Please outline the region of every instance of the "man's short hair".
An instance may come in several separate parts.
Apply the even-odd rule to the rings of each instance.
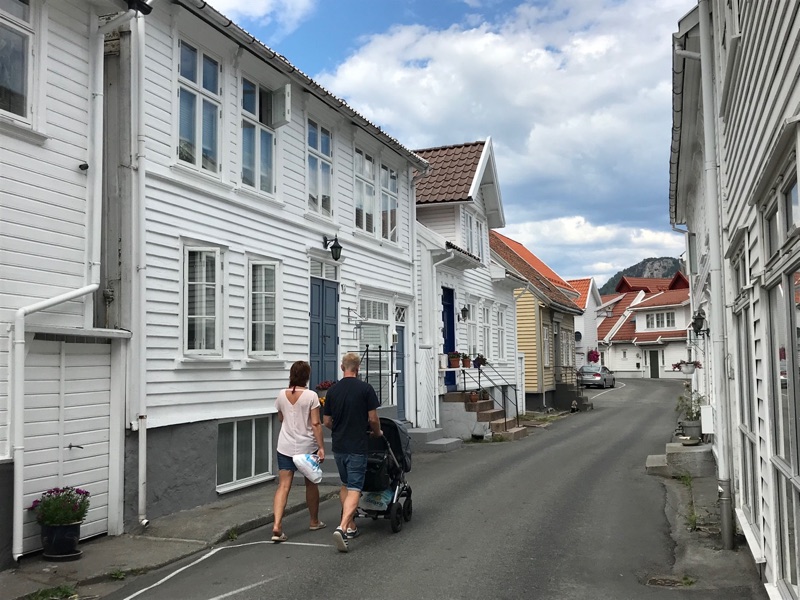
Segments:
[[[357,372],[360,366],[361,361],[359,355],[353,352],[349,352],[344,355],[341,362],[341,366],[344,371],[353,372]]]

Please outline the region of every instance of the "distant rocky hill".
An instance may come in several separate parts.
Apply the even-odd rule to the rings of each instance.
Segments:
[[[617,284],[623,276],[634,277],[665,278],[671,278],[676,272],[680,270],[681,264],[679,259],[670,257],[663,257],[659,258],[647,258],[634,265],[623,270],[617,273],[602,286],[598,289],[601,295],[612,294],[615,290]]]

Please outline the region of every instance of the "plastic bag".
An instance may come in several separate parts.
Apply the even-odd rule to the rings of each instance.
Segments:
[[[295,465],[302,474],[313,483],[319,483],[322,479],[322,471],[320,465],[319,457],[315,454],[301,454],[293,456],[293,461]]]
[[[374,492],[364,493],[361,498],[359,504],[361,508],[366,510],[383,511],[387,510],[389,504],[393,498],[393,493],[391,489],[387,489],[381,492]]]

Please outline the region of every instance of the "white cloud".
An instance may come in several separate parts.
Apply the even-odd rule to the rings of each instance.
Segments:
[[[473,26],[474,13],[463,24],[437,30],[421,25],[397,27],[370,38],[334,70],[314,77],[412,149],[472,141],[492,136],[498,161],[498,171],[509,230],[532,236],[535,228],[548,227],[552,235],[534,241],[541,254],[557,257],[548,263],[561,274],[587,275],[579,270],[598,263],[598,252],[604,255],[601,261],[622,269],[648,256],[679,255],[683,239],[669,231],[667,195],[668,159],[671,111],[671,35],[678,21],[693,4],[692,0],[630,0],[599,3],[595,0],[555,0],[547,4],[522,4],[513,11]],[[572,242],[595,245],[566,257],[543,248],[569,248]],[[579,263],[565,263],[566,258],[579,258]]]
[[[260,26],[272,24],[276,25],[280,33],[276,35],[276,40],[292,32],[306,19],[313,13],[316,5],[316,0],[213,0],[209,3],[221,13],[237,21],[254,21]]]

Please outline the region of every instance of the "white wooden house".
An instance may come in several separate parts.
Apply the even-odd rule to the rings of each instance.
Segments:
[[[386,404],[402,409],[416,376],[412,341],[415,337],[415,192],[411,176],[428,168],[424,161],[205,3],[158,1],[147,16],[119,9],[125,2],[5,2],[0,9],[0,31],[14,42],[0,51],[17,66],[0,85],[0,270],[0,459],[0,483],[15,494],[11,532],[0,526],[0,548],[11,537],[13,558],[37,548],[36,526],[22,509],[45,488],[69,482],[92,491],[92,510],[81,534],[118,533],[133,523],[213,500],[225,493],[274,478],[274,400],[294,360],[311,360],[313,382],[339,378],[338,361],[343,352],[371,350],[366,373]],[[108,12],[113,20],[99,31],[100,16]]]
[[[580,294],[578,298],[574,300],[583,313],[574,317],[575,357],[575,366],[579,368],[589,362],[587,356],[590,350],[597,351],[598,346],[597,329],[597,311],[602,303],[598,287],[594,279],[590,278],[567,280],[568,284]]]
[[[719,486],[723,547],[733,549],[736,528],[742,531],[771,598],[797,598],[800,593],[799,534],[800,470],[798,406],[800,402],[800,257],[798,171],[800,84],[800,4],[788,0],[766,3],[737,0],[704,1],[680,20],[673,41],[673,116],[670,167],[670,221],[685,228],[693,323],[692,335],[705,368],[693,375],[693,387],[708,397]]]
[[[446,436],[464,438],[473,433],[464,429],[463,423],[451,423],[441,415],[443,398],[447,392],[484,388],[489,392],[497,405],[511,415],[524,408],[521,403],[520,370],[516,349],[516,317],[514,290],[524,284],[521,279],[493,261],[489,246],[489,231],[505,224],[500,190],[491,138],[483,141],[415,151],[430,164],[429,174],[419,178],[417,185],[417,218],[419,223],[417,237],[419,314],[418,371],[415,412],[404,415],[418,428],[443,428]],[[474,368],[450,368],[444,360],[447,352],[458,352],[473,358],[481,353],[491,364],[481,371]]]

